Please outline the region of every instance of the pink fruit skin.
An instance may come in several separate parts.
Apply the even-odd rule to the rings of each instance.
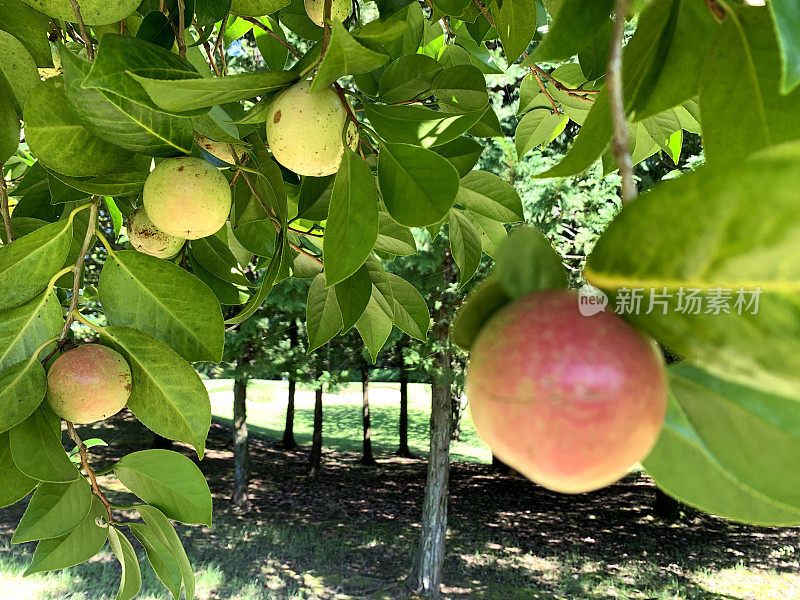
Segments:
[[[107,418],[120,411],[125,405],[129,397],[132,384],[130,367],[122,356],[113,349],[97,344],[85,344],[64,353],[55,360],[48,371],[48,383],[47,400],[53,410],[63,419],[77,423],[90,423]]]
[[[466,379],[466,391],[475,428],[497,457],[538,484],[563,493],[578,493],[598,489],[617,481],[648,454],[658,437],[666,411],[667,383],[663,359],[656,343],[615,315],[603,312],[587,318],[579,313],[577,293],[565,290],[548,290],[528,295],[504,307],[486,323],[474,345]]]

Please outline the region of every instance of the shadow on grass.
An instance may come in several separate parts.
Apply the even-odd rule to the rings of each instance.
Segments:
[[[450,515],[444,596],[450,600],[588,600],[612,598],[658,600],[794,599],[796,595],[747,595],[742,591],[710,591],[700,575],[741,568],[760,573],[797,574],[800,566],[792,550],[800,544],[799,529],[771,529],[740,526],[689,511],[679,523],[664,523],[651,516],[654,486],[644,475],[635,474],[604,490],[574,497],[551,493],[522,479],[497,477],[487,465],[454,463],[451,476]],[[200,463],[216,499],[213,527],[180,527],[180,532],[198,574],[198,597],[223,600],[354,599],[397,600],[408,597],[403,583],[417,540],[426,462],[385,457],[376,469],[357,466],[357,454],[326,450],[321,478],[313,485],[307,478],[307,450],[283,452],[272,441],[256,435],[251,439],[252,478],[250,488],[252,511],[238,516],[227,506],[231,490],[230,429],[215,421],[209,435],[207,457]],[[33,544],[9,547],[10,533],[24,506],[4,510],[0,519],[0,591],[13,600],[111,600],[115,596],[120,568],[108,552],[87,564],[69,570],[65,575],[38,576],[27,589],[16,576],[32,553]],[[113,420],[112,446],[91,449],[99,463],[148,446],[153,436],[126,415]],[[148,566],[143,568],[145,587],[143,598],[167,599]],[[343,407],[329,407],[330,441],[350,426],[336,425],[338,419],[350,420]],[[99,434],[84,429],[85,437]]]

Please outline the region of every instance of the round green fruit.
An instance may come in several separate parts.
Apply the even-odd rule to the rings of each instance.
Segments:
[[[211,155],[229,165],[237,164],[236,158],[231,151],[230,144],[223,142],[217,142],[195,132],[194,139],[195,143]],[[244,153],[244,148],[235,146],[233,147],[240,159]]]
[[[157,228],[170,235],[190,240],[205,237],[214,233],[224,226],[229,214],[231,205],[231,193],[228,181],[220,171],[204,160],[192,157],[167,158],[157,165],[145,182],[143,193],[143,203],[146,214]]]
[[[127,222],[127,234],[133,248],[140,252],[159,258],[170,258],[176,255],[183,246],[185,239],[171,235],[159,229],[152,223],[144,209],[140,207],[131,214]]]
[[[580,314],[578,294],[564,289],[532,293],[502,308],[486,322],[474,344],[466,378],[466,391],[475,428],[499,459],[540,485],[561,493],[578,493],[598,489],[617,481],[648,454],[657,440],[666,411],[667,385],[663,356],[654,342],[614,314],[601,312],[588,318]]]
[[[274,158],[286,168],[300,175],[320,177],[332,174],[337,172],[344,153],[343,132],[346,124],[348,112],[342,100],[332,87],[314,93],[310,92],[311,81],[306,80],[292,85],[277,96],[270,107],[266,127],[267,139]],[[347,143],[350,148],[355,149],[358,143],[357,127],[351,121],[347,126]]]
[[[79,5],[82,19],[87,26],[104,25],[120,21],[134,12],[141,3],[140,0],[116,0],[110,2],[106,0],[80,0]],[[70,0],[22,0],[27,4],[48,16],[73,23],[77,20]]]
[[[47,402],[56,414],[63,419],[76,423],[85,424],[105,419],[119,412],[126,404],[130,396],[132,384],[131,370],[122,355],[110,348],[96,344],[85,344],[64,353],[53,362],[47,374]]]
[[[324,0],[304,0],[304,7],[309,18],[317,25],[321,27],[324,25]],[[337,22],[342,22],[349,17],[352,11],[352,4],[351,0],[332,0],[331,9],[331,20]]]

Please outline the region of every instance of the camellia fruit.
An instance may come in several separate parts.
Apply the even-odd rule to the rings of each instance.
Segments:
[[[220,171],[202,159],[190,157],[167,158],[157,165],[145,182],[143,193],[143,201],[145,212],[154,225],[162,231],[174,236],[189,239],[197,239],[211,235],[224,226],[231,208],[231,193],[228,181]]]
[[[483,326],[472,349],[466,380],[466,391],[475,428],[499,459],[540,485],[561,493],[578,493],[598,489],[617,481],[650,452],[658,437],[666,411],[667,383],[663,358],[655,342],[612,313],[601,312],[590,317],[580,315],[577,293],[565,290],[547,290],[525,296],[500,309]]]
[[[128,401],[131,392],[132,382],[130,367],[121,354],[111,348],[97,344],[85,344],[64,353],[53,362],[47,374],[47,401],[57,416],[74,423],[90,423],[110,417],[120,411]]]
[[[319,177],[337,173],[344,153],[343,132],[347,121],[347,110],[342,100],[332,87],[313,93],[309,91],[312,82],[307,80],[292,85],[277,96],[270,107],[266,127],[267,140],[276,160],[286,168],[300,175]],[[358,139],[357,128],[352,121],[348,124],[347,135],[348,146],[353,149],[357,148]]]
[[[171,235],[157,228],[148,217],[144,209],[140,207],[131,214],[127,222],[127,234],[133,248],[140,252],[159,258],[170,258],[176,255],[183,246],[185,239]]]
[[[304,7],[309,18],[317,25],[321,27],[324,25],[324,0],[304,0]],[[352,13],[352,4],[351,0],[332,0],[331,9],[331,20],[337,22],[342,22]]]
[[[236,158],[231,151],[230,144],[223,142],[215,141],[195,132],[194,139],[196,144],[207,152],[212,156],[229,165],[234,165],[236,162]],[[234,149],[240,159],[244,153],[244,148],[235,145]]]

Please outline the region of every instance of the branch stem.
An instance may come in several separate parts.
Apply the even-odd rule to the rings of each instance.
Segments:
[[[615,0],[615,14],[606,73],[606,82],[613,126],[612,148],[619,170],[622,181],[621,195],[623,204],[628,203],[636,197],[636,189],[629,147],[629,131],[626,116],[623,91],[622,50],[624,37],[625,21],[629,8],[629,0]]]
[[[14,241],[14,237],[10,214],[7,186],[3,173],[3,168],[4,164],[0,162],[0,212],[2,215],[6,233],[6,244],[9,244]]]
[[[239,15],[235,15],[241,19],[251,23],[264,31],[271,36],[287,49],[293,56],[299,60],[303,57],[303,54],[293,46],[265,24],[256,18]]]
[[[76,18],[81,37],[82,38],[87,50],[87,57],[89,61],[94,61],[94,49],[89,35],[85,26],[77,0],[69,0]]]
[[[88,460],[87,448],[79,436],[72,422],[66,420],[68,434],[75,443],[78,449],[82,466],[85,471],[90,482],[93,493],[99,498],[104,505],[108,515],[109,523],[113,523],[114,521],[110,504],[108,500],[103,493],[98,484],[96,474],[91,467]]]
[[[185,29],[185,0],[177,0],[178,18],[178,24],[176,34],[179,54],[182,58],[186,58]]]
[[[331,22],[332,0],[324,0],[323,11],[323,17],[324,23],[323,36],[321,44],[321,57],[325,56],[330,40],[332,31],[331,30]]]

